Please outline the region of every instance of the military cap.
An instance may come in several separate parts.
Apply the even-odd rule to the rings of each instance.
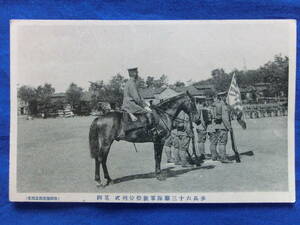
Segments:
[[[138,71],[138,68],[136,67],[134,68],[129,68],[128,71],[130,77],[135,75]]]

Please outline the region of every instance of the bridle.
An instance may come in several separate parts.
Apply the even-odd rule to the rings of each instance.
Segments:
[[[185,97],[189,102],[192,108],[195,108],[191,111],[193,112],[186,113],[189,115],[189,120],[184,119],[180,118],[177,118],[177,114],[176,116],[172,115],[169,113],[163,110],[158,106],[152,106],[153,110],[154,108],[158,114],[161,114],[166,115],[171,118],[172,122],[173,121],[189,122],[191,121],[191,114],[194,113],[194,114],[196,113],[192,111],[196,111],[197,113],[197,109],[195,104],[192,100],[191,96],[188,93]],[[159,120],[162,121],[162,122],[168,131],[171,132],[170,128],[169,128],[164,120],[160,117],[159,116]]]

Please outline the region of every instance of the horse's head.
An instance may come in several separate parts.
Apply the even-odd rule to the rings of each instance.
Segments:
[[[193,122],[197,123],[200,120],[201,116],[200,112],[198,112],[195,101],[195,98],[188,92],[190,91],[186,91],[187,101],[185,101],[182,109],[185,113],[189,115],[192,121]]]
[[[180,94],[170,98],[164,100],[158,104],[152,107],[159,112],[166,112],[166,114],[170,116],[173,120],[177,117],[180,112],[180,111],[184,111],[191,118],[192,122],[197,122],[200,118],[201,113],[197,111],[197,106],[196,108],[195,100],[187,90],[187,92]]]

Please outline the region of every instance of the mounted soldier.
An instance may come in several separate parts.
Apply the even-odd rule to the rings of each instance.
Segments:
[[[124,94],[123,99],[122,110],[126,111],[129,115],[131,121],[124,121],[123,125],[123,129],[124,133],[121,133],[120,136],[121,137],[125,136],[127,131],[134,130],[136,126],[140,127],[144,125],[146,126],[146,128],[153,132],[155,130],[154,121],[154,117],[152,111],[149,106],[150,106],[141,96],[137,87],[138,77],[138,68],[129,68],[128,71],[130,79],[126,82],[124,89]],[[144,115],[146,118],[146,125],[141,122],[138,122],[139,115]]]

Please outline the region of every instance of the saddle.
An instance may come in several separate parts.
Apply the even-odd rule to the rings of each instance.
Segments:
[[[137,119],[136,121],[132,121],[132,120],[128,112],[122,111],[121,110],[122,114],[121,123],[122,123],[122,127],[121,131],[116,139],[118,141],[130,134],[132,132],[137,130],[138,136],[146,136],[150,137],[151,136],[155,136],[155,138],[161,135],[163,135],[163,131],[162,131],[157,127],[157,123],[158,119],[156,114],[156,116],[152,113],[144,113],[134,114],[134,115]]]
[[[124,132],[127,133],[131,131],[148,127],[149,125],[148,118],[147,120],[146,114],[134,114],[134,115],[137,119],[136,121],[132,121],[130,117],[129,113],[125,112],[123,112],[122,123]]]

